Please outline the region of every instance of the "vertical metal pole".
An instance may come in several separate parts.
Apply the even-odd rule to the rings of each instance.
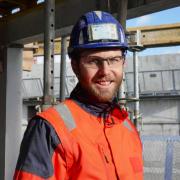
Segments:
[[[135,115],[134,123],[137,128],[137,130],[139,130],[139,126],[138,122],[139,116],[139,71],[138,66],[139,68],[138,61],[138,53],[136,49],[134,49],[133,54],[133,59],[134,75],[134,96],[136,100],[135,102],[134,117]],[[137,46],[140,46],[141,45],[140,41],[141,33],[138,29],[137,32]]]
[[[66,79],[65,80],[66,76],[66,63],[67,47],[67,37],[62,37],[61,40],[61,61],[60,65],[61,63],[60,70],[61,68],[60,73],[60,101],[66,100],[65,99],[65,93]]]
[[[43,110],[54,103],[54,46],[55,28],[55,0],[45,0],[45,23],[44,42],[44,89],[43,106]]]
[[[118,3],[117,18],[120,23],[126,32],[126,26],[127,12],[128,0],[119,0]]]
[[[139,99],[138,101],[139,97],[139,88],[138,73],[138,56],[136,51],[133,51],[133,61],[134,77],[134,96],[136,99],[135,103],[134,116],[135,116],[134,123],[137,128],[138,128],[138,124],[139,108]]]
[[[173,156],[174,146],[174,142],[172,140],[168,140],[167,142],[166,151],[165,168],[164,180],[172,180],[173,178]]]
[[[126,97],[125,86],[125,74],[123,71],[123,78],[121,84],[120,90],[118,92],[118,99],[124,99]],[[124,104],[125,104],[125,100],[121,100],[121,103]]]
[[[119,3],[118,6],[117,18],[118,20],[122,26],[125,32],[126,30],[126,26],[127,10],[128,0],[119,0],[118,3]],[[121,88],[118,92],[118,99],[126,98],[124,97],[126,96],[125,89],[125,73],[123,73],[123,80],[121,84]],[[124,104],[125,102],[126,101],[122,101],[120,102]]]

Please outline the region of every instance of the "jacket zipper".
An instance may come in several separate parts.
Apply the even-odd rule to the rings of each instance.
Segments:
[[[113,163],[115,170],[115,174],[116,174],[117,180],[120,180],[119,176],[118,177],[117,169],[114,161],[113,153],[112,152],[111,146],[108,139],[105,130],[106,130],[106,125],[105,122],[106,122],[106,119],[104,120],[104,128],[103,131],[104,131],[104,136],[105,136],[105,138],[108,145],[108,147],[110,151],[111,157],[112,157],[112,163]],[[105,160],[107,157],[105,156],[105,153],[104,156],[105,156]],[[114,120],[113,120],[113,123],[114,123]],[[113,119],[113,118],[112,118]],[[107,159],[108,160],[108,159]],[[109,162],[109,161],[108,162]]]

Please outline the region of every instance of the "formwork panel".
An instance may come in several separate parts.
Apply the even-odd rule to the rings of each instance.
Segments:
[[[176,70],[178,71],[174,71],[175,83],[175,88],[176,90],[180,90],[180,77],[179,79],[180,75],[180,70]]]
[[[161,72],[145,72],[144,75],[144,79],[146,79],[145,84],[145,90],[150,91],[161,91],[163,89],[162,80]]]
[[[172,73],[174,72],[171,71],[162,71],[162,76],[163,90],[167,91],[168,90],[174,90],[173,87],[173,77]]]

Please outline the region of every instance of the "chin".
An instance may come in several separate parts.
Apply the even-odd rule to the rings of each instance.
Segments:
[[[114,94],[112,95],[108,95],[110,94],[106,95],[108,94],[94,94],[94,98],[96,102],[103,103],[112,102],[113,97],[114,99]]]
[[[103,103],[112,102],[112,101],[115,96],[117,92],[118,88],[117,87],[119,86],[112,86],[111,89],[102,89],[98,88],[95,86],[87,86],[86,84],[86,87],[83,83],[83,86],[82,86],[89,97],[90,99],[88,100],[99,103]]]

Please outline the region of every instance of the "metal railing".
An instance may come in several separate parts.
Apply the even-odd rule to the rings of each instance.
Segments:
[[[22,82],[22,90],[23,98],[26,99],[31,98],[35,98],[42,97],[43,95],[43,82],[41,78],[31,78],[27,79],[23,79]],[[65,93],[67,98],[68,96],[69,98],[70,93],[75,86],[77,82],[77,78],[74,76],[66,76]],[[60,77],[55,77],[54,80],[54,95],[57,97],[59,97],[60,79]]]
[[[139,93],[142,95],[146,96],[151,95],[155,96],[172,95],[180,95],[180,78],[179,80],[180,74],[180,69],[175,69],[171,70],[162,70],[144,71],[140,71],[139,74]],[[133,72],[126,72],[126,85],[128,94],[133,94]]]
[[[147,180],[179,180],[180,178],[180,136],[154,136],[150,135],[152,136],[142,136],[141,138],[143,146],[144,169],[144,179]]]

